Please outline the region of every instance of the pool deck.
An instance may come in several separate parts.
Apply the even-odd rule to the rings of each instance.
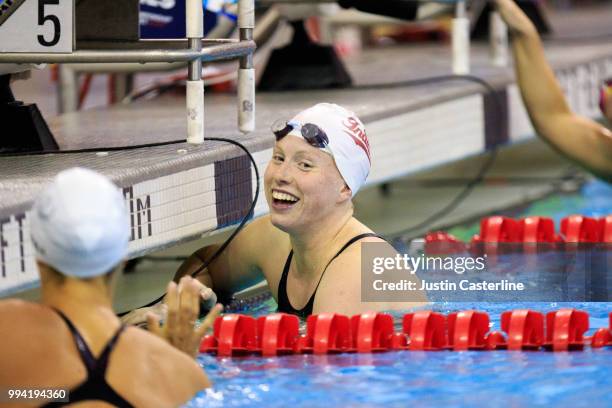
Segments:
[[[73,166],[86,166],[109,176],[122,188],[131,213],[132,233],[129,256],[134,257],[208,234],[239,221],[250,205],[255,187],[255,177],[247,158],[238,148],[218,142],[208,141],[201,146],[183,144],[103,153],[52,154],[39,156],[0,157],[0,294],[33,284],[37,277],[29,234],[28,212],[34,197],[57,172]],[[273,139],[267,127],[277,118],[288,118],[306,106],[322,101],[335,102],[354,110],[366,125],[371,146],[373,166],[368,183],[374,185],[432,167],[480,154],[495,147],[534,138],[510,68],[497,68],[490,65],[487,46],[474,45],[472,55],[472,73],[495,86],[496,97],[477,84],[458,80],[415,87],[399,87],[258,94],[257,100],[257,130],[248,136],[240,135],[236,128],[235,96],[226,95],[206,95],[206,135],[238,140],[252,152],[262,173],[271,153]],[[71,113],[47,119],[62,149],[104,148],[173,140],[185,138],[184,97],[165,96],[154,100],[122,106]],[[358,87],[450,74],[450,50],[448,46],[396,46],[366,50],[358,56],[348,58],[346,63]],[[612,75],[612,44],[583,42],[566,45],[555,41],[547,46],[547,53],[574,110],[590,117],[598,116],[596,97],[601,80]],[[255,210],[258,216],[268,211],[261,195]]]

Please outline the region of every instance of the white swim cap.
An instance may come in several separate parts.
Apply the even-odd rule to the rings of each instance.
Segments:
[[[365,182],[370,170],[371,163],[370,148],[364,125],[354,113],[338,105],[329,103],[320,103],[297,114],[289,123],[296,123],[302,125],[309,123],[315,124],[325,132],[329,140],[328,148],[332,153],[338,170],[354,196]],[[300,129],[295,128],[288,134],[302,137]]]
[[[59,173],[48,187],[38,196],[33,206],[31,222],[31,235],[37,258],[65,275],[81,278],[95,277],[110,271],[114,267],[126,256],[129,237],[129,221],[124,199],[118,188],[107,178],[93,171],[82,168],[73,168]]]

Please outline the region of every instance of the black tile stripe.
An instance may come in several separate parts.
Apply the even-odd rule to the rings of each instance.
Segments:
[[[216,209],[218,228],[233,224],[238,222],[247,214],[252,202],[252,192],[251,163],[247,156],[243,155],[235,158],[215,162],[215,179]]]

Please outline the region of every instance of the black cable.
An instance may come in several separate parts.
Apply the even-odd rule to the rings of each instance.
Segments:
[[[255,160],[249,150],[239,142],[231,139],[223,138],[209,137],[204,140],[224,142],[232,144],[238,147],[246,153],[254,169],[256,180],[256,189],[254,198],[248,212],[243,218],[238,226],[207,262],[205,262],[190,276],[194,276],[203,270],[223,252],[235,237],[244,227],[246,223],[253,215],[256,204],[258,200],[260,189],[259,171]],[[69,154],[91,152],[119,151],[174,144],[185,143],[185,139],[171,141],[121,147],[95,148],[58,151],[25,152],[9,153],[0,153],[0,157],[9,156],[24,156],[48,154]],[[148,307],[161,301],[166,294],[165,292],[161,296],[149,303],[140,307]],[[117,314],[121,317],[136,309],[133,309]]]
[[[402,81],[355,85],[346,89],[351,90],[385,89],[389,88],[406,87],[425,85],[440,82],[461,81],[467,81],[476,83],[483,87],[492,94],[496,96],[496,90],[490,83],[483,79],[474,75],[466,75],[444,74],[446,75],[441,75],[415,79]],[[498,97],[497,99],[498,105],[500,112],[503,111],[501,102]]]
[[[244,227],[249,219],[253,216],[255,207],[257,203],[260,191],[259,171],[255,159],[246,147],[240,143],[234,140],[224,138],[220,138],[210,137],[205,140],[219,141],[232,144],[243,150],[247,155],[252,165],[255,172],[256,184],[256,191],[251,205],[247,214],[243,218],[238,226],[210,258],[210,259],[202,263],[200,267],[190,274],[194,277],[209,266],[227,247],[235,237]],[[165,291],[162,295],[145,305],[118,314],[119,317],[123,316],[136,309],[147,307],[149,307],[161,301],[166,294]]]
[[[52,154],[66,154],[89,153],[102,153],[112,151],[122,151],[161,146],[176,144],[185,143],[185,138],[180,140],[175,140],[163,142],[158,142],[146,144],[125,146],[106,147],[77,149],[71,150],[60,150],[54,151],[50,150],[23,152],[0,152],[0,157],[23,156],[30,156]]]
[[[490,156],[472,181],[468,183],[460,193],[444,207],[427,218],[423,221],[412,226],[386,235],[393,237],[415,231],[419,231],[434,223],[434,222],[447,215],[460,205],[469,195],[477,185],[481,182],[485,175],[491,168],[497,156],[498,149],[491,150]]]
[[[140,260],[145,260],[157,262],[169,262],[184,261],[188,259],[188,257],[184,256],[143,256],[139,258],[136,258]]]
[[[564,176],[554,177],[489,177],[482,180],[483,183],[489,183],[495,185],[505,185],[509,184],[514,185],[546,184],[551,183],[561,183],[571,181],[582,181],[584,177],[580,177],[575,174],[569,174]],[[401,184],[394,184],[393,189],[403,190],[413,188],[435,188],[450,187],[460,185],[464,185],[472,179],[465,178],[433,178],[429,179],[413,179],[401,182]]]
[[[485,88],[492,96],[499,111],[500,117],[504,117],[503,105],[499,95],[494,87],[485,80],[479,77],[471,75],[442,75],[437,76],[397,82],[361,85],[354,86],[349,89],[359,90],[392,88],[412,86],[416,86],[447,81],[468,81],[476,83]],[[466,184],[463,190],[444,207],[421,222],[402,230],[392,234],[386,234],[392,237],[414,231],[423,229],[439,219],[449,214],[467,198],[472,191],[483,179],[492,166],[496,159],[498,150],[496,145],[492,149],[489,157],[482,166],[474,178]]]

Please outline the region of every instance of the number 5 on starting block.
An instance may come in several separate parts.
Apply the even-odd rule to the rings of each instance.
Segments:
[[[0,52],[7,53],[35,53],[39,52],[50,53],[69,53],[73,51],[73,30],[74,0],[0,0]]]

